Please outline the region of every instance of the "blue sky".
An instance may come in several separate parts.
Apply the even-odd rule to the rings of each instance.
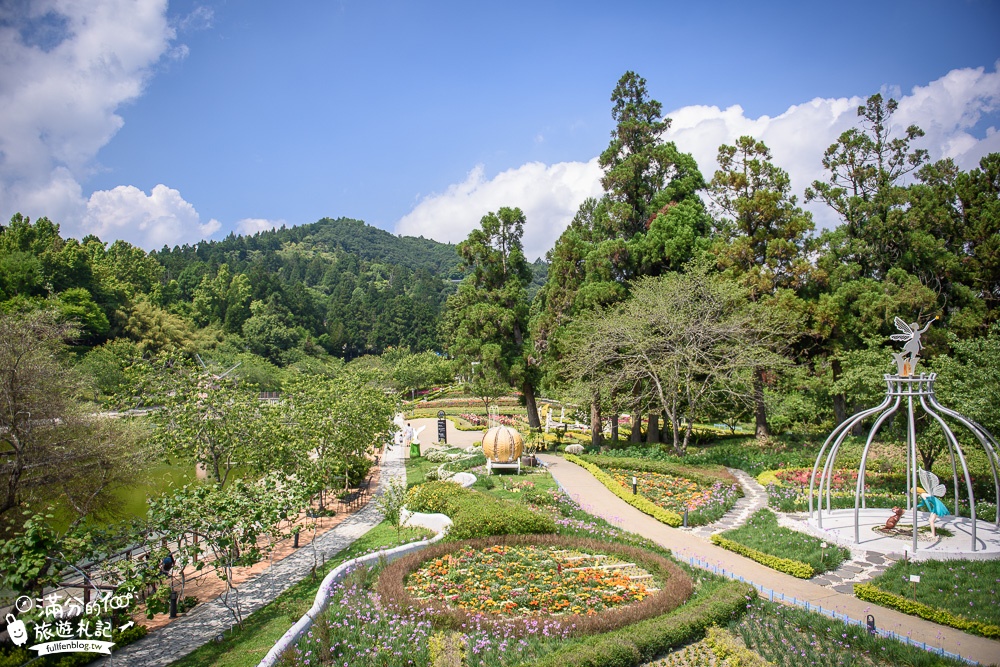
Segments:
[[[356,217],[388,230],[453,241],[462,239],[483,215],[501,205],[522,206],[528,215],[525,243],[530,256],[545,253],[585,196],[600,193],[595,158],[606,147],[612,127],[609,96],[620,74],[635,69],[675,123],[669,137],[695,156],[709,178],[717,145],[748,132],[768,142],[799,193],[820,171],[821,151],[855,120],[854,108],[869,94],[882,91],[901,99],[900,121],[922,125],[932,157],[951,156],[968,168],[1000,146],[1000,73],[1000,1],[836,3],[516,2],[175,2],[156,0],[90,0],[82,10],[66,0],[24,0],[0,6],[0,217],[48,215],[73,236],[96,232],[106,242],[120,237],[148,248],[340,216]],[[834,224],[828,211],[816,210],[819,225]]]

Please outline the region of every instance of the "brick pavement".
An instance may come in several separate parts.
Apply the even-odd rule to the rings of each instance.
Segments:
[[[93,664],[102,666],[123,665],[130,667],[163,667],[187,655],[231,628],[233,621],[230,611],[218,599],[197,606],[185,616],[137,641],[114,652],[111,656]],[[311,572],[315,561],[313,546],[309,545],[282,560],[256,577],[246,581],[239,586],[240,603],[244,618],[267,604]],[[315,540],[316,552],[321,563],[333,557],[381,522],[382,518],[374,502],[369,502],[365,507],[326,533]],[[405,478],[402,447],[395,447],[386,453],[382,467],[382,486],[388,479],[398,476]]]

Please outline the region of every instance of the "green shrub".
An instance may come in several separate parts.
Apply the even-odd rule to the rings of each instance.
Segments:
[[[564,458],[568,461],[581,465],[614,494],[637,509],[655,518],[662,523],[675,527],[681,526],[683,521],[681,516],[675,512],[663,509],[642,496],[633,494],[620,485],[610,476],[593,464],[571,454],[565,454]]]
[[[766,566],[802,579],[810,579],[815,573],[811,565],[802,562],[765,553],[723,537],[718,534],[713,534],[710,539],[713,544],[747,557]]]
[[[756,590],[750,585],[730,581],[721,583],[711,594],[702,593],[700,599],[686,604],[672,612],[630,625],[622,629],[590,638],[580,643],[552,653],[536,664],[542,667],[635,667],[649,661],[671,648],[696,638],[710,626],[727,623],[745,610],[748,601],[756,598]]]
[[[453,524],[448,534],[448,540],[460,540],[498,535],[541,534],[558,532],[554,520],[545,515],[534,512],[529,508],[517,503],[485,496],[476,492],[472,492],[473,496],[452,500],[444,512],[452,518]]]
[[[956,628],[969,633],[991,638],[1000,638],[1000,626],[969,619],[935,607],[884,591],[871,584],[854,584],[854,590],[855,596],[862,600],[868,601],[883,606],[896,609],[904,613],[918,616],[932,622]]]
[[[421,484],[409,490],[407,498],[407,508],[412,511],[447,514],[454,523],[449,532],[449,540],[456,540],[501,535],[555,533],[558,527],[550,517],[536,513],[522,504],[487,496],[477,491],[464,488],[454,483],[434,481]]]
[[[427,452],[424,456],[428,461],[438,463],[442,463],[448,459],[448,452],[444,450],[440,449],[435,449]]]
[[[432,513],[448,513],[444,510],[452,499],[470,496],[476,493],[452,482],[440,481],[432,481],[413,487],[408,491],[406,505],[410,511]]]

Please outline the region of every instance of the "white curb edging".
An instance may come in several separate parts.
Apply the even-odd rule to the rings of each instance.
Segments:
[[[323,579],[313,605],[278,641],[261,661],[257,667],[273,667],[284,652],[293,645],[305,634],[328,605],[332,586],[345,578],[349,570],[357,566],[377,561],[382,558],[389,562],[430,545],[442,539],[452,524],[452,520],[443,514],[410,513],[404,509],[401,523],[409,526],[430,528],[438,533],[432,538],[372,553],[344,562],[333,570]]]

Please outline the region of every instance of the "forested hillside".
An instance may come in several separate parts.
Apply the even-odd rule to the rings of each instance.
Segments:
[[[0,307],[9,312],[51,306],[81,325],[80,344],[84,350],[120,337],[134,342],[142,352],[209,351],[220,346],[252,352],[281,367],[310,356],[330,354],[347,359],[399,346],[418,351],[438,348],[437,327],[441,305],[458,274],[456,247],[421,238],[397,237],[353,219],[321,220],[312,224],[240,236],[147,253],[121,240],[108,245],[92,235],[81,240],[62,238],[57,224],[44,218],[34,221],[16,215],[7,226],[0,226]]]

